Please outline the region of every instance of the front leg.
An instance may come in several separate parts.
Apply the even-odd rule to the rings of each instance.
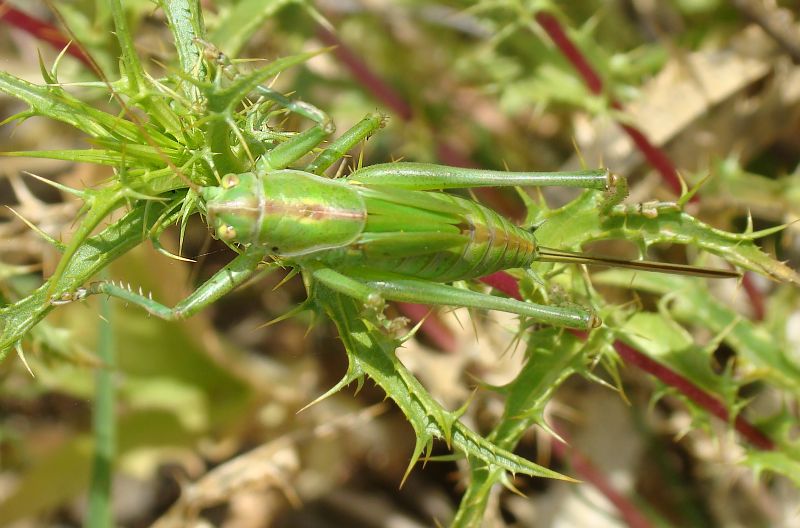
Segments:
[[[255,249],[249,248],[215,274],[187,297],[172,308],[166,306],[143,294],[141,290],[137,293],[127,287],[106,281],[92,283],[87,287],[49,299],[51,304],[58,305],[84,299],[88,296],[103,293],[141,307],[153,315],[165,320],[180,320],[190,317],[242,284],[255,274],[258,264],[266,257],[266,252],[262,248]]]

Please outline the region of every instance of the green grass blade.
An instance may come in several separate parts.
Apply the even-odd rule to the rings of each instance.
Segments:
[[[98,339],[97,354],[103,365],[97,369],[95,377],[95,394],[93,420],[94,440],[94,451],[92,473],[89,491],[89,506],[88,515],[85,525],[90,528],[99,528],[112,526],[112,484],[113,470],[116,447],[114,374],[115,367],[114,336],[110,299],[104,295],[100,302],[101,319]]]

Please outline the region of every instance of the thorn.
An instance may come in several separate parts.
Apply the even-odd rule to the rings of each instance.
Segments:
[[[37,49],[37,53],[40,71],[43,78],[46,84],[50,85],[51,84],[56,84],[57,80],[53,77],[51,72],[47,70],[45,65],[44,60],[39,49]]]
[[[327,391],[297,411],[298,414],[317,404],[343,389],[345,387],[349,385],[354,379],[349,371],[342,379]]]
[[[433,308],[430,308],[428,312],[404,335],[399,338],[398,340],[401,345],[405,343],[416,335],[419,330],[426,320],[431,316],[433,312]]]
[[[683,191],[686,185],[686,183],[678,173],[679,180],[681,184],[682,193],[676,203],[678,204],[681,209],[689,202],[700,189],[704,184],[708,182],[712,175],[708,173],[694,186],[684,193]]]
[[[547,433],[554,437],[558,441],[562,443],[567,446],[569,446],[569,442],[565,439],[549,424],[542,418],[535,423],[540,427]]]
[[[180,256],[170,252],[154,241],[151,241],[155,249],[160,253],[169,258],[180,261],[194,263],[198,261],[187,257]]]
[[[40,207],[46,205],[39,198],[32,193],[29,187],[18,174],[8,174],[8,181],[12,188],[13,193],[18,199],[19,205],[24,205],[31,204],[35,207]]]
[[[253,330],[256,330],[268,327],[294,316],[301,312],[307,310],[309,303],[308,299],[302,303],[291,309],[285,313],[273,319],[254,328]]]
[[[59,53],[53,63],[51,70],[51,74],[54,79],[58,82],[57,77],[57,72],[61,61],[68,51],[73,42],[74,41],[70,40],[65,45]],[[77,51],[81,51],[79,47]]]
[[[363,142],[359,153],[357,169],[356,170],[360,169],[363,167],[364,155],[364,147]]]
[[[46,233],[15,210],[9,206],[6,206],[12,213],[24,223],[32,230],[41,237],[47,242],[56,247],[59,251],[63,252],[66,246]]]
[[[402,488],[410,474],[413,468],[416,464],[422,454],[423,449],[425,449],[425,445],[431,441],[428,437],[423,444],[421,437],[420,439],[418,436],[415,446],[415,448],[400,484],[400,488]]]
[[[520,491],[506,475],[505,474],[501,482],[504,487],[514,494],[527,499],[527,495]]]
[[[679,171],[676,171],[676,175],[679,181],[680,188],[680,192],[681,196],[684,194],[688,191],[688,187],[687,183],[685,179]],[[703,179],[701,183],[704,183],[707,178],[710,177],[710,172],[707,177]]]
[[[306,330],[303,337],[304,339],[308,338],[308,337],[313,329],[315,322],[316,322],[314,318],[313,317],[311,321],[310,321]],[[315,315],[315,312],[312,312],[313,315]]]
[[[581,150],[577,142],[577,138],[573,135],[571,138],[573,147],[576,155],[578,157],[581,168],[584,169],[588,166]]]
[[[35,379],[35,376],[28,363],[26,359],[20,342],[18,341],[14,346],[18,356],[24,365],[31,376]]]
[[[78,190],[62,184],[58,182],[36,175],[28,171],[22,171],[22,173],[32,177],[44,183],[69,194],[71,194],[85,200],[89,194],[87,191]]]
[[[286,283],[299,273],[299,269],[297,268],[292,268],[288,274],[274,287],[273,287],[272,291],[276,291],[278,289]]]

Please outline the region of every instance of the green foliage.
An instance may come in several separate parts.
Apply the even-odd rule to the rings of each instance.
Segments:
[[[348,354],[349,365],[346,376],[323,397],[327,396],[354,382],[362,385],[366,375],[382,388],[404,413],[414,429],[417,437],[416,444],[406,475],[423,453],[429,456],[434,439],[442,439],[475,461],[482,471],[490,473],[494,471],[517,473],[543,477],[569,479],[557,473],[532,463],[515,455],[471,431],[458,421],[460,412],[448,412],[431,397],[420,383],[402,364],[393,353],[400,342],[385,335],[383,330],[362,318],[363,307],[351,298],[320,287],[314,301],[336,324]]]

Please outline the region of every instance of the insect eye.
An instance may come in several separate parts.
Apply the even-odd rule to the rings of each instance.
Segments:
[[[224,189],[229,189],[236,186],[240,182],[238,175],[230,173],[223,177],[221,184]]]
[[[218,236],[220,240],[230,241],[235,239],[237,235],[236,230],[232,225],[227,225],[227,224],[219,227],[217,231]]]

